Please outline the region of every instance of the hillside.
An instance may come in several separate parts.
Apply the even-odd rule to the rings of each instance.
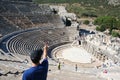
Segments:
[[[117,17],[120,19],[120,14],[119,16],[120,12],[120,0],[34,0],[35,2],[40,3],[50,3],[55,4],[68,3],[67,5],[67,9],[69,12],[73,12],[77,14],[78,18],[79,17],[83,16],[81,15],[85,13],[88,14],[88,13],[92,15],[99,16],[107,15]]]
[[[44,3],[80,3],[91,4],[95,5],[98,4],[102,5],[100,4],[106,4],[107,3],[113,5],[119,5],[120,4],[120,0],[34,0],[35,2]]]

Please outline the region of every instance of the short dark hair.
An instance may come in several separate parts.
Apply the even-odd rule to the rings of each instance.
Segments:
[[[36,50],[31,53],[30,57],[32,62],[36,64],[39,63],[40,60],[43,53],[43,50],[41,49],[37,50]]]

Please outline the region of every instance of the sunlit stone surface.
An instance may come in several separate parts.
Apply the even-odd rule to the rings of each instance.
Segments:
[[[63,58],[73,62],[86,63],[91,63],[91,57],[90,53],[89,53],[82,48],[72,47],[65,49],[62,51],[62,54]]]

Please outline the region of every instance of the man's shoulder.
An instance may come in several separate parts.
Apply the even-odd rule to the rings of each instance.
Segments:
[[[21,80],[31,80],[31,77],[34,70],[32,69],[34,68],[30,68],[26,70],[25,70],[23,74],[23,79]]]
[[[30,68],[24,71],[25,76],[26,75],[30,75],[34,70],[34,68]]]
[[[46,58],[41,61],[43,62],[47,62],[48,64],[48,59]]]
[[[47,64],[48,66],[48,59],[43,59],[40,64],[44,66]]]

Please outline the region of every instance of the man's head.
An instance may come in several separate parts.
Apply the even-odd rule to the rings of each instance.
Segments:
[[[40,60],[43,53],[43,50],[41,49],[37,50],[36,50],[31,53],[30,57],[32,61],[34,64],[38,64]]]

